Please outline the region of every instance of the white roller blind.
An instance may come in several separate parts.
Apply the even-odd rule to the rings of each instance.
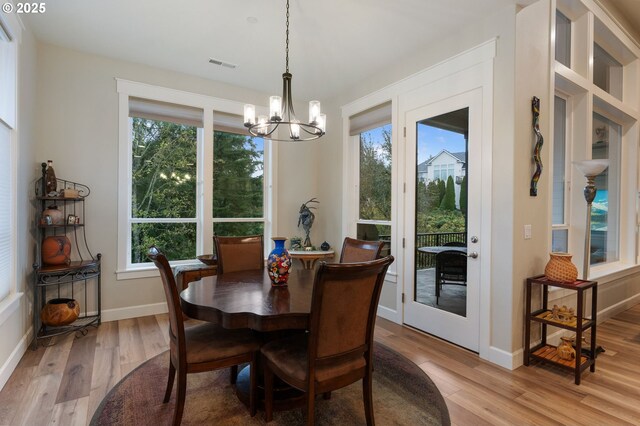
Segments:
[[[15,200],[14,180],[16,172],[12,159],[12,127],[15,127],[16,107],[16,48],[14,40],[9,35],[9,31],[0,19],[0,301],[6,298],[15,286],[14,267],[14,254],[15,228],[14,224]]]
[[[213,118],[214,124],[214,131],[220,131],[248,135],[248,132],[243,122],[243,116],[215,111],[214,112]]]
[[[11,161],[11,130],[5,124],[0,121],[0,301],[9,295],[13,283],[12,264],[13,266],[12,252],[13,238],[12,234],[13,208],[13,175],[14,168]]]
[[[203,110],[199,108],[138,98],[129,97],[129,116],[153,120],[170,122],[190,126],[203,127]]]
[[[391,103],[390,101],[374,107],[350,117],[350,124],[349,131],[351,136],[357,135],[363,132],[391,123],[392,116]]]
[[[170,122],[189,126],[204,127],[203,120],[203,110],[199,108],[145,99],[140,98],[130,97],[129,102],[129,116],[153,120]],[[243,117],[239,115],[215,111],[213,112],[214,121],[214,130],[244,134],[248,134],[243,124]]]

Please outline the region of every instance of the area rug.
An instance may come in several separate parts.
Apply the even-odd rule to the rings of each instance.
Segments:
[[[375,343],[374,350],[373,394],[375,419],[377,425],[450,425],[450,418],[444,399],[434,384],[424,372],[409,360],[381,344]],[[107,395],[97,409],[91,421],[90,425],[171,425],[175,401],[175,386],[170,403],[162,404],[168,372],[168,351],[147,361],[122,379]],[[245,406],[236,398],[233,386],[229,384],[229,369],[187,375],[187,395],[182,425],[254,425],[265,424],[262,410],[252,419]],[[362,396],[362,385],[359,381],[349,386],[333,392],[330,401],[319,397],[316,402],[316,425],[366,425]],[[269,425],[297,425],[306,424],[302,408],[274,413],[274,420]]]

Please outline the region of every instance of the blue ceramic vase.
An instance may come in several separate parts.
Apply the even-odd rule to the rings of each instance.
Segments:
[[[285,246],[286,238],[280,237],[272,237],[275,244],[275,248],[270,253],[267,260],[267,268],[268,274],[272,282],[272,285],[286,285],[288,278],[291,265],[291,257]]]

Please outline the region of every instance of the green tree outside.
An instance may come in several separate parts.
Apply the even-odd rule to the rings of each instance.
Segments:
[[[360,191],[359,195],[360,207],[360,218],[371,220],[391,220],[391,129],[389,125],[382,128],[382,142],[377,144],[368,133],[361,133],[360,138]]]
[[[455,210],[455,191],[454,182],[452,176],[447,177],[446,187],[445,194],[441,202],[440,209],[445,210],[451,211]]]
[[[146,254],[150,245],[155,244],[172,260],[195,259],[197,228],[196,223],[197,127],[140,118],[132,118],[132,218],[176,219],[182,222],[146,223],[132,223],[131,263],[148,262]],[[214,217],[237,218],[262,217],[263,153],[252,139],[245,136],[222,132],[214,132],[214,190],[213,203]],[[215,231],[222,235],[243,235],[263,233],[263,222],[215,224]]]

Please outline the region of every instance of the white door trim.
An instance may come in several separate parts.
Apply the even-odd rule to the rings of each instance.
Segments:
[[[412,91],[399,97],[399,115],[403,121],[407,112],[422,106],[463,93],[476,89],[481,89],[481,156],[482,167],[480,174],[482,189],[482,202],[480,206],[481,216],[480,233],[482,237],[478,247],[480,267],[479,300],[479,312],[478,316],[479,324],[478,349],[480,357],[484,359],[490,359],[491,311],[491,217],[492,181],[492,146],[493,124],[493,62],[492,58],[477,65],[453,72],[447,77],[441,80]],[[407,265],[411,256],[403,256],[404,260],[403,269],[399,271],[398,288],[406,293],[404,286],[413,281],[407,278],[407,272],[412,265]],[[406,222],[405,215],[399,215],[398,220],[402,222],[403,237],[409,238],[408,231],[409,226]],[[402,159],[406,160],[407,139],[404,137]],[[406,193],[401,202],[403,206],[409,206]],[[414,164],[404,163],[405,170],[409,167],[415,168]],[[455,81],[455,85],[447,84]]]

